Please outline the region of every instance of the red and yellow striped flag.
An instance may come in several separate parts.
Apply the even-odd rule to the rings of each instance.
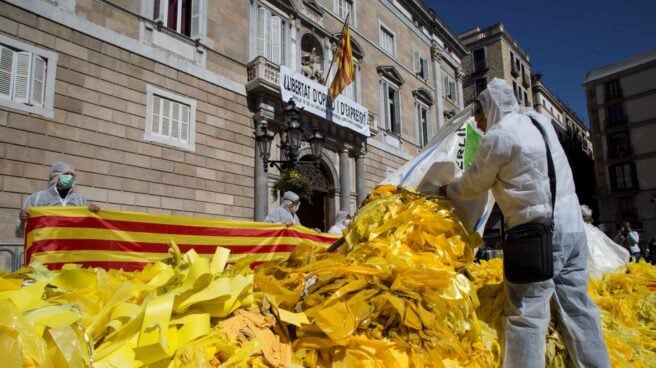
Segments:
[[[348,18],[345,23],[340,43],[338,47],[335,59],[338,65],[338,69],[329,89],[330,96],[333,99],[343,91],[348,85],[354,81],[355,77],[355,69],[353,61]]]
[[[296,246],[303,242],[326,248],[339,238],[331,234],[318,234],[313,230],[297,225],[288,227],[283,225],[248,221],[242,221],[105,210],[101,210],[96,214],[92,213],[85,207],[30,207],[30,218],[26,226],[25,243],[26,265],[33,261],[39,262],[51,269],[58,269],[67,263],[77,263],[85,267],[120,268],[127,270],[139,270],[149,263],[167,259],[171,241],[175,242],[183,254],[193,248],[200,256],[211,257],[218,245],[230,250],[230,263],[244,258],[252,265],[268,261],[286,259]]]

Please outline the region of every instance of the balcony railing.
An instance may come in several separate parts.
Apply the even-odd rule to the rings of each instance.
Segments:
[[[258,56],[247,65],[247,81],[246,90],[251,91],[263,88],[275,93],[279,93],[280,66],[268,60],[262,56]]]
[[[520,73],[520,72],[519,68],[516,67],[514,63],[513,62],[511,69],[511,73],[513,76],[514,77],[519,77]]]
[[[623,115],[610,117],[606,120],[606,125],[607,127],[611,126],[615,126],[623,124],[628,124],[628,116],[625,114],[621,114]]]
[[[531,84],[530,78],[526,73],[522,73],[522,84],[525,88],[529,88]]]
[[[474,62],[474,72],[484,72],[488,70],[488,66],[486,60],[479,60]]]

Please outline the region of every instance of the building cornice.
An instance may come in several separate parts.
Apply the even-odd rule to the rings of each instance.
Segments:
[[[502,39],[506,41],[523,60],[526,63],[530,65],[530,57],[519,45],[517,41],[506,29],[505,25],[501,22],[497,23],[482,29],[478,27],[464,32],[458,36],[462,43],[469,49],[475,48],[485,44],[491,43]]]
[[[594,69],[588,72],[583,83],[584,87],[597,82],[633,72],[637,69],[650,67],[652,63],[656,64],[656,49],[653,49],[644,53],[630,57],[609,65]]]

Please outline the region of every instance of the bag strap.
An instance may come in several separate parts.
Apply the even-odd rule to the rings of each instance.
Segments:
[[[547,154],[548,173],[552,198],[552,213],[551,220],[553,225],[554,214],[555,210],[556,190],[556,183],[555,170],[551,153],[547,140],[546,133],[543,128],[534,118],[529,116],[530,120],[534,125],[540,132],[542,136],[544,141]]]

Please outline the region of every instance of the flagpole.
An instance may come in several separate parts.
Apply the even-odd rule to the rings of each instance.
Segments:
[[[327,73],[326,76],[326,84],[324,85],[328,86],[328,79],[330,75],[330,72],[334,63],[337,53],[337,49],[336,49],[332,58],[332,60]],[[349,11],[345,20],[341,33],[340,38],[338,41],[338,45],[340,45],[342,40],[344,36],[344,30],[349,20],[350,15]]]

